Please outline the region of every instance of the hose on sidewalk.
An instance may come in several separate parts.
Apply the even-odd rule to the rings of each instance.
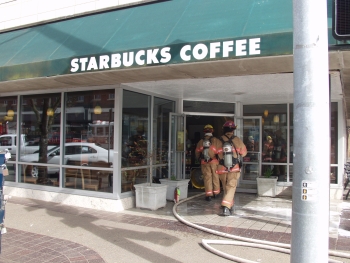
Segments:
[[[208,244],[234,245],[245,246],[256,248],[261,248],[283,253],[290,254],[290,244],[288,244],[273,242],[256,239],[241,237],[242,236],[233,235],[211,229],[192,223],[186,220],[180,216],[177,212],[177,206],[183,203],[193,199],[204,195],[206,193],[202,193],[182,200],[174,204],[173,209],[173,213],[176,218],[181,222],[196,229],[212,234],[237,241],[223,240],[209,240],[203,239],[202,243],[204,247],[213,253],[225,258],[231,260],[238,262],[247,263],[251,263],[255,262],[228,254],[220,251],[216,249]],[[350,254],[331,250],[329,250],[329,255],[342,258],[346,258],[350,259]],[[334,263],[338,263],[342,261],[340,261],[329,258],[329,262]]]

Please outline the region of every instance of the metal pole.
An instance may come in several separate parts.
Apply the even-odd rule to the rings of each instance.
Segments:
[[[329,108],[328,55],[327,14],[327,1],[311,0],[293,0],[293,22],[294,76],[294,137],[293,182],[292,229],[291,254],[291,263],[298,263],[328,262],[329,224],[329,187],[330,165],[330,125]]]

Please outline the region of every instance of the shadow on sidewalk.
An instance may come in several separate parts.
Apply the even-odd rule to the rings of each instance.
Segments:
[[[132,230],[132,225],[130,228],[114,227],[107,225],[103,225],[97,220],[105,219],[117,223],[125,223],[132,224],[133,218],[117,213],[106,212],[97,210],[91,210],[92,213],[82,212],[87,209],[76,208],[71,206],[63,206],[59,204],[50,203],[50,208],[45,207],[45,202],[35,200],[31,200],[32,203],[36,203],[39,205],[26,208],[30,211],[38,209],[45,209],[48,215],[52,217],[58,217],[57,212],[61,212],[59,216],[62,223],[71,228],[76,228],[78,227],[106,241],[134,254],[135,256],[151,262],[180,262],[152,249],[139,244],[138,241],[146,242],[144,244],[159,245],[165,247],[169,247],[181,240],[177,238],[161,231],[140,231]],[[71,216],[78,216],[80,220],[72,220]],[[145,220],[151,221],[153,218],[145,218]]]

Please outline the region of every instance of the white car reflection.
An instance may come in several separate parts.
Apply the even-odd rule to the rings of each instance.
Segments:
[[[113,159],[113,150],[107,150],[93,143],[76,142],[78,143],[66,143],[65,145],[64,164],[71,165],[80,165],[104,167],[111,167],[111,163]],[[56,148],[49,149],[47,155],[47,164],[60,165],[60,147],[54,147]],[[21,158],[22,162],[34,163],[38,163],[39,159],[39,154],[37,150],[35,153],[26,155]],[[33,165],[30,171],[30,175],[34,177],[38,177],[38,166]],[[49,174],[54,174],[59,172],[59,167],[49,166],[48,171]]]

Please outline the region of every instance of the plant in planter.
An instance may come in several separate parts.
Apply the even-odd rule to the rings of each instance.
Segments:
[[[273,169],[271,169],[270,167],[266,169],[263,175],[264,177],[269,178],[271,177],[273,173]]]
[[[276,176],[272,176],[273,174],[273,169],[272,169],[269,167],[268,167],[263,174],[263,176],[259,176],[256,178],[257,182],[257,187],[258,195],[261,196],[267,196],[272,197],[276,196],[276,184],[278,177]]]

